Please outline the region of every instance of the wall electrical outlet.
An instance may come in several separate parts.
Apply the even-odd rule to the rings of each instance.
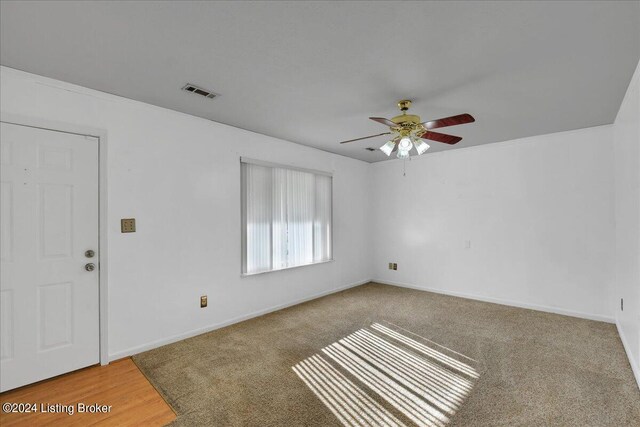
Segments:
[[[203,308],[207,307],[207,297],[208,296],[204,295],[200,297],[200,307]]]

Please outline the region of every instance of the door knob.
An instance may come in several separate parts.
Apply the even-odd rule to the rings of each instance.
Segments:
[[[92,250],[87,250],[85,253],[85,257],[90,258],[91,258],[95,256],[95,252]]]
[[[88,263],[86,264],[85,265],[85,270],[90,272],[95,270],[95,264],[93,263]]]

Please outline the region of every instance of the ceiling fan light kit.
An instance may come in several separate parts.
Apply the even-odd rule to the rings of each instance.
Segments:
[[[413,145],[412,141],[409,136],[402,136],[398,145],[398,152],[397,157],[401,159],[404,159],[409,157],[409,152],[411,149]]]
[[[396,141],[394,140],[390,140],[381,147],[380,146],[380,150],[384,152],[388,157],[394,149],[395,147]]]
[[[430,147],[431,146],[419,138],[416,138],[413,142],[418,154],[419,155],[420,155],[427,151]]]
[[[378,117],[370,117],[370,119],[377,122],[388,126],[390,131],[385,133],[344,141],[340,143],[342,144],[384,135],[391,135],[390,140],[380,147],[381,151],[388,156],[397,150],[397,157],[401,159],[405,159],[409,157],[412,149],[415,148],[419,156],[424,153],[431,147],[422,139],[426,139],[452,145],[460,141],[461,137],[454,136],[430,131],[432,129],[474,122],[476,120],[468,113],[425,122],[421,122],[420,116],[405,113],[411,106],[411,100],[401,100],[397,104],[402,113],[399,115],[390,119]]]

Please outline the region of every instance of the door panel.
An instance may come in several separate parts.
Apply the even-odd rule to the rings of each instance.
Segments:
[[[0,390],[4,391],[99,362],[99,307],[98,270],[85,271],[85,263],[99,264],[98,239],[98,142],[96,138],[5,123],[0,123],[1,202],[0,235],[2,268],[0,274],[0,361],[1,365]],[[85,258],[85,252],[90,249],[96,252],[94,258]]]
[[[39,216],[40,220],[38,238],[41,251],[41,259],[66,258],[73,256],[72,237],[73,186],[69,185],[47,184],[38,184],[39,200]]]
[[[73,345],[73,315],[72,304],[73,284],[69,282],[66,283],[48,284],[38,286],[37,292],[39,325],[38,323],[39,351],[48,350],[59,347]]]

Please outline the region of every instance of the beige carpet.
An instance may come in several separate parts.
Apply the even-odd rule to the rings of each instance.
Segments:
[[[640,394],[614,325],[401,288],[371,283],[137,355],[133,360],[177,412],[176,426],[325,426],[366,423],[372,424],[478,426],[640,426]]]

